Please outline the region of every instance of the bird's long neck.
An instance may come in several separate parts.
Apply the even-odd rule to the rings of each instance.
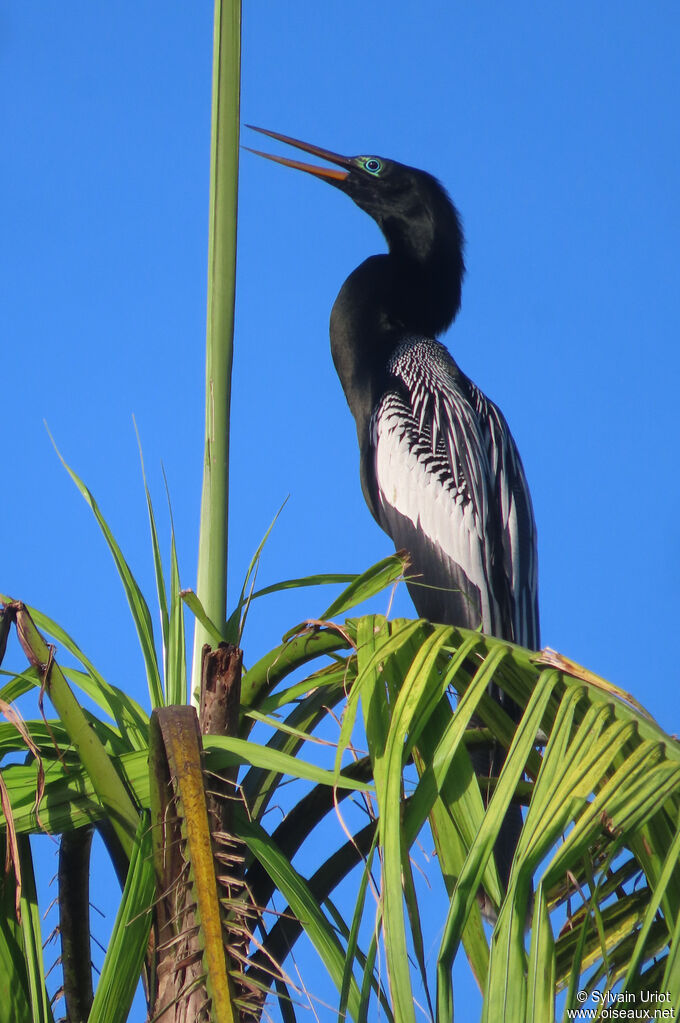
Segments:
[[[377,221],[388,243],[390,263],[394,280],[393,300],[395,311],[401,316],[409,330],[414,330],[427,336],[436,336],[449,326],[460,307],[462,282],[465,269],[463,258],[463,234],[458,213],[443,189],[423,202],[416,193],[404,208],[386,214]]]
[[[389,253],[370,257],[353,271],[342,286],[331,313],[330,331],[332,356],[350,408],[356,420],[360,443],[364,443],[368,418],[385,385],[387,363],[393,350],[407,337],[435,337],[448,327],[458,311],[464,270],[462,232],[455,208],[446,200],[441,209],[419,206],[378,222],[389,244]]]

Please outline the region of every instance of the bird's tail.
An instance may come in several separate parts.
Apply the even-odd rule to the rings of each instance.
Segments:
[[[511,803],[502,822],[494,848],[494,856],[503,891],[507,891],[511,868],[523,823],[521,808],[517,803]],[[501,745],[495,742],[492,747],[477,746],[470,749],[470,756],[475,773],[480,779],[492,777],[498,778],[502,769],[506,754]],[[514,720],[518,720],[520,715],[519,709],[512,703],[494,685],[492,694]],[[495,923],[495,914],[491,903],[485,893],[480,893],[480,904],[484,917]],[[483,725],[479,718],[472,717],[472,727]],[[484,796],[485,805],[489,805],[490,793]]]

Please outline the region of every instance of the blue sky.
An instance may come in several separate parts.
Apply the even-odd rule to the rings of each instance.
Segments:
[[[519,446],[532,490],[539,533],[542,641],[636,694],[670,733],[680,731],[675,644],[679,566],[677,439],[680,314],[677,97],[680,93],[680,14],[674,2],[597,4],[347,2],[249,5],[244,17],[242,119],[350,154],[375,153],[428,169],[444,182],[464,217],[468,271],[461,313],[445,340],[463,370],[504,410]],[[55,455],[42,423],[46,420],[64,456],[92,488],[150,598],[152,569],[132,414],[136,416],[156,505],[164,506],[161,461],[168,475],[185,586],[194,583],[201,470],[212,8],[204,4],[121,3],[108,8],[75,2],[58,7],[28,2],[4,11],[0,36],[3,229],[0,250],[4,432],[0,588],[58,618],[111,680],[143,696],[142,665],[115,572],[95,524]],[[235,591],[252,552],[282,501],[290,496],[261,563],[261,583],[312,572],[361,570],[392,549],[364,506],[359,485],[355,430],[330,360],[327,327],[332,300],[348,272],[383,243],[376,226],[344,196],[324,184],[242,153],[237,320],[232,443],[231,580]],[[245,651],[249,660],[276,644],[285,628],[322,610],[325,593],[274,600],[254,616]],[[397,610],[410,613],[405,593]]]

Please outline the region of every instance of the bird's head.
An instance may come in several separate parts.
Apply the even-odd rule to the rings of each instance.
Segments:
[[[256,154],[289,167],[304,171],[327,182],[347,194],[357,205],[374,219],[383,232],[391,248],[402,249],[430,240],[435,225],[448,228],[453,234],[458,245],[462,246],[462,235],[457,213],[443,186],[431,174],[377,155],[344,156],[272,131],[248,126],[261,133],[336,165],[332,167],[319,166],[252,149]]]

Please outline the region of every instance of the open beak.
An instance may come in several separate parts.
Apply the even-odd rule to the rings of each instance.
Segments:
[[[350,168],[354,165],[352,159],[278,133],[250,125],[245,126],[251,129],[342,167]],[[286,166],[301,170],[333,183],[344,181],[348,176],[349,170],[344,171],[314,165],[267,153],[247,147],[243,147],[256,154],[268,159]]]

